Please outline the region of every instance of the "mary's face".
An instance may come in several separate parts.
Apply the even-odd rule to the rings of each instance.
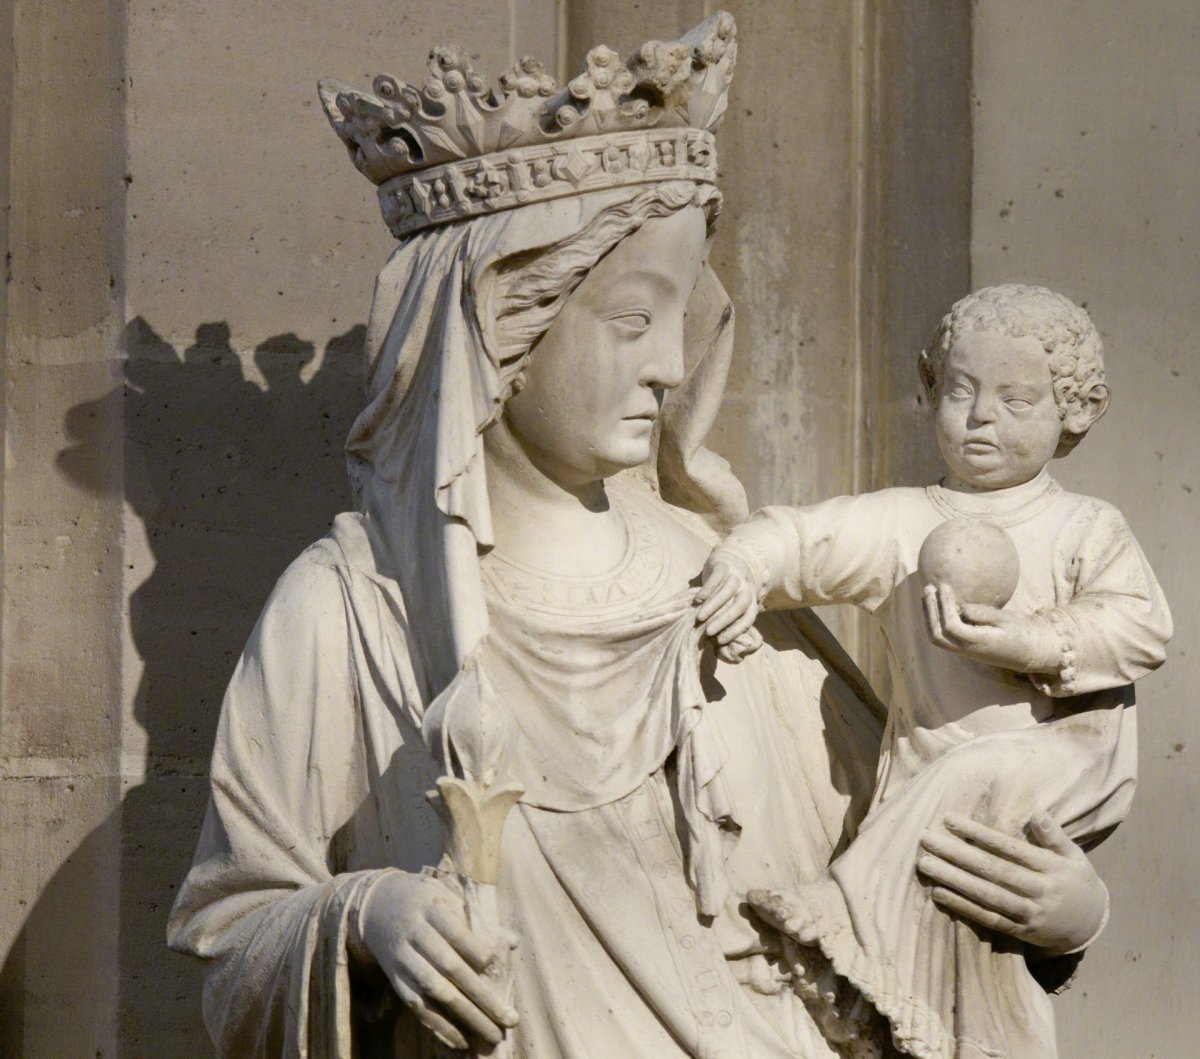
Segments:
[[[651,435],[666,390],[679,385],[684,377],[683,322],[688,300],[703,267],[706,239],[706,218],[700,207],[687,207],[665,217],[651,219],[620,243],[595,266],[570,297],[531,354],[524,389],[507,402],[504,418],[511,432],[540,471],[566,488],[578,487],[643,463],[649,458]]]

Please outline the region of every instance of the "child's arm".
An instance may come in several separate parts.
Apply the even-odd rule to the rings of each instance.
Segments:
[[[741,653],[732,645],[750,632],[769,588],[785,558],[782,540],[771,522],[756,515],[752,520],[738,527],[710,553],[701,575],[701,585],[695,598],[698,624],[706,625],[704,634],[716,640],[719,656],[729,662],[739,661]]]
[[[939,646],[958,651],[982,662],[1026,673],[1040,690],[1055,697],[1078,695],[1130,683],[1161,665],[1172,629],[1168,606],[1141,550],[1119,511],[1099,503],[1086,507],[1063,535],[1061,550],[1071,579],[1071,598],[1060,604],[1027,616],[983,606],[959,605],[944,589],[926,590],[926,615],[931,636]]]
[[[1120,511],[1099,503],[1082,521],[1087,528],[1072,560],[1074,593],[1067,603],[1044,612],[1054,623],[1060,639],[1060,666],[1045,678],[1033,677],[1036,686],[1053,696],[1077,695],[1131,683],[1160,666],[1165,659],[1165,647],[1172,634],[1172,621],[1166,599],[1142,551]]]
[[[696,601],[699,606],[697,621],[706,625],[705,632],[724,646],[750,628],[761,607],[769,609],[851,602],[874,610],[906,574],[900,559],[902,512],[896,490],[858,496],[840,497],[806,508],[769,507],[736,529],[714,549],[706,563]]]

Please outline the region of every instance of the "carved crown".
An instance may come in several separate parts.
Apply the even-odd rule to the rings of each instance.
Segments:
[[[429,56],[429,76],[420,88],[384,74],[375,77],[370,94],[326,78],[318,86],[324,109],[357,168],[376,184],[385,221],[398,239],[433,226],[529,203],[616,186],[676,179],[716,182],[716,153],[712,134],[723,116],[736,55],[734,18],[720,11],[675,42],[648,41],[626,62],[604,45],[590,50],[584,70],[561,90],[536,59],[525,57],[491,89],[472,69],[462,48],[435,46]]]

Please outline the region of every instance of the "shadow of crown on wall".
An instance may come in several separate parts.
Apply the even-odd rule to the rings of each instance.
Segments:
[[[435,46],[429,56],[429,76],[420,88],[387,75],[376,76],[370,94],[327,78],[318,85],[324,109],[358,169],[376,184],[385,221],[398,239],[440,224],[530,203],[610,187],[675,179],[716,182],[716,152],[712,134],[724,114],[736,57],[736,24],[730,14],[719,11],[675,42],[648,41],[626,62],[603,44],[588,52],[585,69],[560,90],[539,60],[524,57],[491,88],[472,69],[461,47]]]

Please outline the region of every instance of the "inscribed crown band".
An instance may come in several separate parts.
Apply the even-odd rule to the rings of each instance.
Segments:
[[[721,11],[675,42],[650,41],[625,63],[607,46],[590,50],[584,70],[561,90],[536,59],[524,58],[491,89],[471,68],[463,49],[451,46],[434,47],[429,59],[430,75],[420,89],[384,74],[375,77],[371,94],[328,79],[319,83],[320,96],[332,126],[347,147],[355,166],[377,185],[384,220],[398,239],[437,225],[544,200],[624,185],[679,179],[716,183],[716,156],[713,132],[724,114],[736,56],[736,26],[731,15]]]

